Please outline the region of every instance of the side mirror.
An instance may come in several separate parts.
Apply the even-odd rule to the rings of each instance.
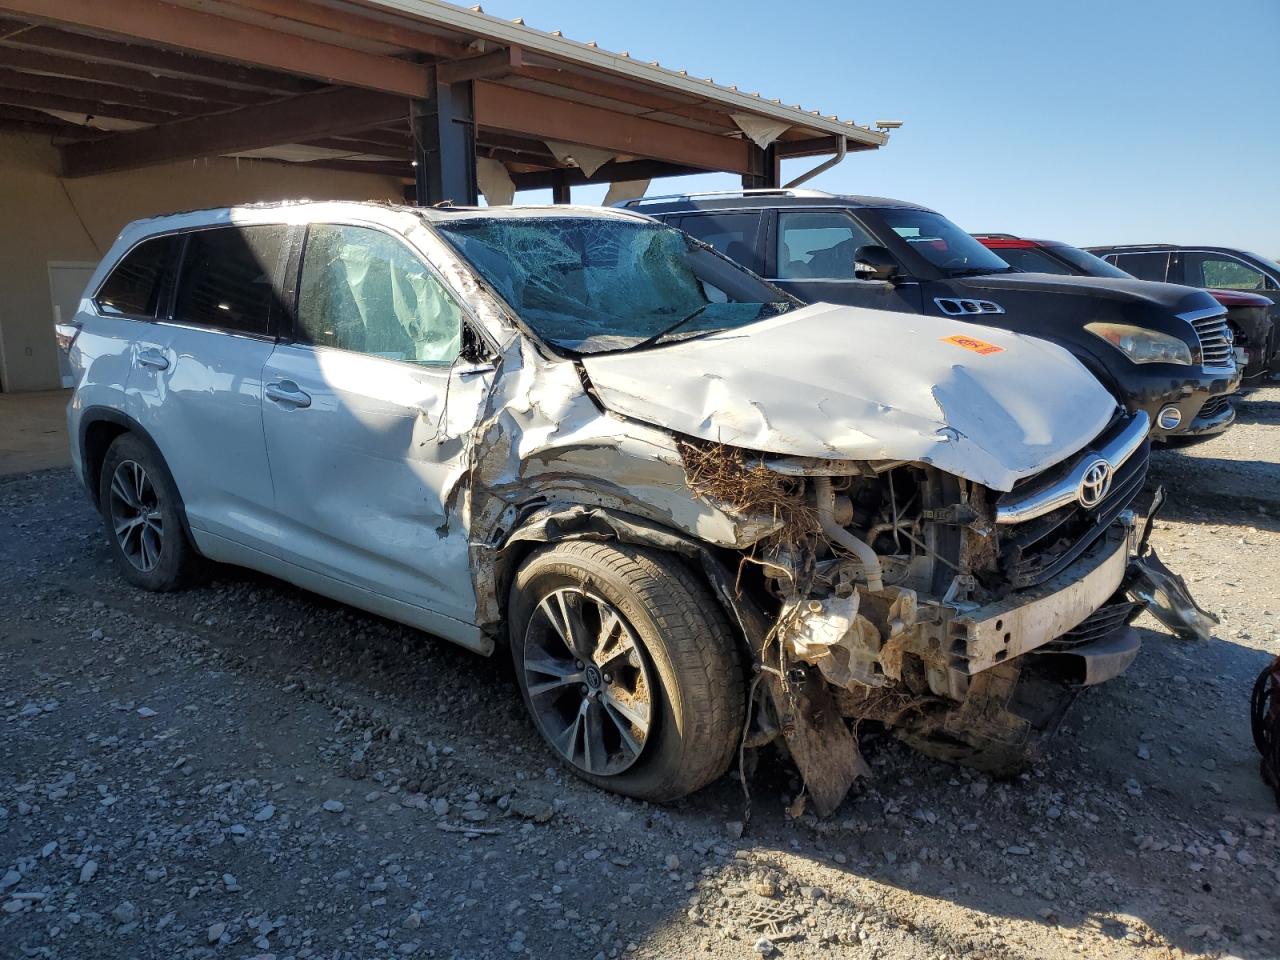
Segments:
[[[855,278],[860,280],[892,282],[898,277],[900,270],[898,263],[885,247],[878,245],[862,245],[855,251],[853,267]]]

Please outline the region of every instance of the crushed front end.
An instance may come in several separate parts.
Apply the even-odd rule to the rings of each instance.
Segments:
[[[878,720],[923,752],[1001,773],[1033,757],[1040,738],[1053,731],[1081,689],[1117,676],[1136,658],[1140,641],[1128,624],[1162,588],[1163,609],[1191,611],[1182,627],[1202,635],[1208,624],[1171,574],[1153,586],[1149,550],[1140,571],[1131,566],[1138,544],[1131,505],[1143,487],[1149,459],[1148,420],[1142,412],[1117,416],[1085,450],[1002,493],[921,463],[829,461],[812,458],[766,457],[761,464],[775,480],[771,488],[755,469],[750,507],[772,507],[783,521],[777,533],[745,554],[734,585],[740,597],[757,597],[761,625],[752,639],[760,680],[754,688],[755,743],[781,738],[796,761],[820,814],[834,809],[864,767],[847,721]],[[692,488],[723,500],[733,495],[725,472],[706,469],[716,451],[703,446],[685,454]]]

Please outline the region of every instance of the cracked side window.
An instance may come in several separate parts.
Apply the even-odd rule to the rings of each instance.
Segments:
[[[416,254],[401,241],[376,229],[319,223],[308,228],[297,310],[296,331],[300,340],[388,359],[423,364],[450,364],[460,355],[463,312],[457,303]]]

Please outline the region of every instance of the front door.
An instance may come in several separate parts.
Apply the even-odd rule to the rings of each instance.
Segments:
[[[282,537],[276,549],[282,560],[355,591],[339,591],[344,599],[417,623],[415,618],[360,597],[378,596],[463,623],[473,622],[475,609],[465,518],[467,450],[472,429],[493,379],[493,370],[459,363],[463,310],[429,267],[401,237],[359,225],[319,224],[309,226],[302,258],[292,341],[277,346],[264,371],[263,421]],[[448,636],[448,624],[432,626]]]
[[[806,302],[826,302],[913,313],[921,312],[920,285],[909,278],[895,285],[857,279],[854,274],[855,254],[861,246],[881,244],[864,226],[843,210],[813,211],[784,211],[777,212],[775,275],[777,284]]]

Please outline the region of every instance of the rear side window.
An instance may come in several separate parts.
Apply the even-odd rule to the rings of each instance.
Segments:
[[[1114,263],[1120,268],[1138,279],[1162,282],[1166,281],[1169,253],[1135,253],[1116,255]]]
[[[755,213],[735,213],[731,214],[707,214],[683,217],[677,225],[686,232],[711,246],[719,253],[757,273],[763,270],[758,242],[760,215]]]
[[[188,234],[173,318],[178,322],[233,332],[260,335],[269,334],[272,316],[281,314],[280,285],[282,253],[289,231],[285,224],[203,229]]]
[[[149,239],[136,246],[116,265],[102,285],[95,299],[96,305],[104,315],[153,319],[162,293],[167,289],[181,238],[173,235]]]

